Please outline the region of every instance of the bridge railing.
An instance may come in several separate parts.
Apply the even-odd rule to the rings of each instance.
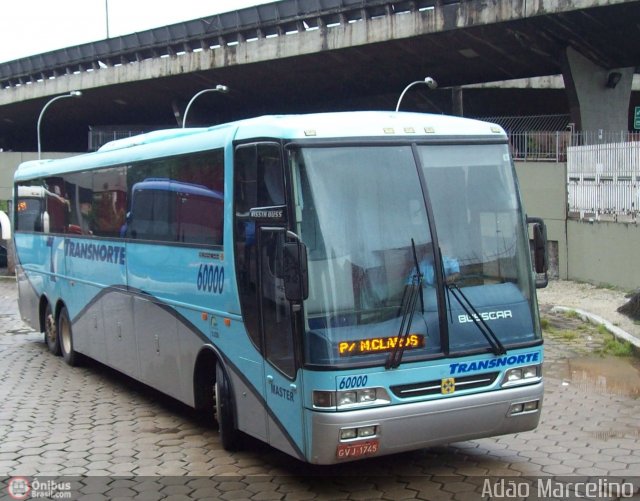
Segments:
[[[462,0],[280,0],[183,22],[52,51],[11,61],[0,63],[0,90],[57,78],[63,75],[93,71],[108,67],[140,62],[150,58],[182,55],[187,53],[217,48],[262,38],[280,36],[360,21],[370,18],[389,16],[414,11],[430,10],[457,3]]]

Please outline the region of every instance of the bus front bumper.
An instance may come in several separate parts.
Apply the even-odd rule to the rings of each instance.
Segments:
[[[532,430],[539,422],[543,396],[543,381],[535,384],[468,395],[451,397],[434,400],[343,412],[320,412],[306,409],[307,423],[311,424],[311,436],[307,461],[318,464],[331,464],[363,458],[391,454],[449,443]],[[375,426],[375,436],[341,440],[341,429],[370,429]],[[524,403],[530,403],[529,408],[537,401],[537,409],[525,410]]]

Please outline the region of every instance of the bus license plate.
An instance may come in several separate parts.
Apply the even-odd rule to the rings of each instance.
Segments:
[[[355,458],[375,454],[378,452],[379,444],[378,440],[368,440],[368,441],[349,444],[341,444],[337,446],[336,455],[339,458]]]

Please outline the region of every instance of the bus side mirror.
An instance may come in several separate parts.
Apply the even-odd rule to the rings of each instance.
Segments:
[[[543,275],[543,278],[536,280],[536,288],[543,288],[547,286],[548,282],[548,265],[547,242],[546,226],[543,220],[539,218],[527,218],[527,224],[533,224],[533,253],[534,269],[537,275]]]
[[[285,242],[283,252],[283,267],[285,294],[287,300],[298,303],[308,298],[308,281],[307,258],[307,250],[305,245],[301,241],[297,240],[292,242]]]

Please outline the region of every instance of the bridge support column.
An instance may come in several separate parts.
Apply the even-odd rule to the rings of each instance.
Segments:
[[[629,106],[634,68],[605,69],[592,62],[574,49],[570,47],[565,50],[562,63],[563,75],[565,86],[568,96],[572,120],[575,124],[577,130],[594,131],[598,130],[609,131],[628,131]]]

